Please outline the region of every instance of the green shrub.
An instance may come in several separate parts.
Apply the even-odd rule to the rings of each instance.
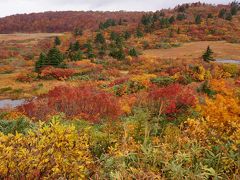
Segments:
[[[34,126],[34,125],[24,118],[19,118],[19,119],[11,121],[4,120],[0,120],[0,132],[1,132],[7,135],[8,134],[14,134],[19,133],[26,134],[28,130],[33,128]]]
[[[159,86],[167,86],[175,82],[175,79],[171,77],[167,77],[161,76],[163,77],[159,77],[151,79],[151,82]]]

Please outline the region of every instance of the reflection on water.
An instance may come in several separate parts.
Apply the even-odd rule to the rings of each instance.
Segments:
[[[240,60],[235,60],[221,59],[216,59],[216,62],[221,63],[235,64],[240,64]]]
[[[0,100],[0,109],[5,108],[14,108],[21,105],[25,103],[25,99],[16,100],[6,99],[4,100]]]

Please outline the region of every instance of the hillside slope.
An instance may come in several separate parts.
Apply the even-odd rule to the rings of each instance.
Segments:
[[[80,11],[63,11],[61,12],[47,12],[41,13],[23,14],[8,16],[9,17],[0,18],[0,33],[29,32],[33,33],[34,32],[62,32],[71,31],[75,28],[90,29],[94,29],[98,28],[100,22],[104,22],[108,19],[113,19],[117,21],[117,22],[121,19],[130,23],[138,23],[144,13],[142,12],[127,12],[123,11],[113,12],[96,12],[90,11],[86,12]]]

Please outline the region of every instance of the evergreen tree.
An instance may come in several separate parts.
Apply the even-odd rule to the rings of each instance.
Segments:
[[[42,53],[40,55],[38,60],[35,65],[35,71],[38,72],[40,71],[42,67],[46,66],[50,66],[59,67],[62,65],[63,65],[64,57],[64,55],[60,52],[58,48],[54,47],[48,51],[47,55],[46,55]]]
[[[160,28],[168,28],[169,26],[169,19],[167,18],[162,18],[158,21],[160,21]]]
[[[50,49],[47,55],[47,60],[46,65],[50,65],[56,67],[57,67],[61,64],[63,63],[64,57],[62,53],[60,52],[58,48],[54,47],[55,48]]]
[[[150,25],[152,23],[152,19],[151,15],[143,15],[141,21],[141,23],[145,26]]]
[[[36,61],[35,67],[35,71],[38,72],[39,72],[42,67],[44,67],[44,66],[46,63],[46,55],[42,53],[41,53],[39,57],[38,61]]]
[[[110,39],[113,41],[117,41],[116,40],[118,37],[119,36],[116,32],[112,31],[110,35]]]
[[[183,13],[179,13],[177,16],[177,20],[181,21],[187,18],[185,14]]]
[[[195,18],[195,22],[196,24],[200,24],[202,20],[201,15],[197,15]]]
[[[123,43],[124,43],[123,37],[119,36],[118,35],[115,41],[115,44],[118,48],[122,48],[123,47]]]
[[[104,29],[104,25],[101,21],[99,24],[99,28],[100,30]]]
[[[124,37],[127,41],[131,36],[130,32],[126,31],[125,31],[123,37],[124,35]]]
[[[93,49],[92,45],[90,41],[89,41],[83,46],[87,49],[86,52],[87,58],[91,59],[96,57],[93,51]]]
[[[172,15],[169,19],[169,23],[172,24],[175,22],[175,17],[173,16]]]
[[[140,28],[137,28],[136,32],[136,36],[139,38],[143,37],[144,35]]]
[[[219,12],[218,17],[221,18],[225,19],[225,18],[227,11],[226,9],[221,9]]]
[[[72,50],[75,51],[79,51],[80,49],[80,45],[79,41],[76,41],[73,45]]]
[[[121,60],[125,59],[125,55],[123,49],[121,48],[115,48],[111,49],[111,50],[109,55],[114,58],[120,60]]]
[[[102,33],[100,32],[98,33],[97,34],[95,38],[95,42],[100,44],[104,44],[105,43],[105,39]]]
[[[79,50],[75,52],[70,52],[69,57],[72,61],[76,61],[81,60],[83,59],[83,55],[82,51]]]
[[[232,15],[236,15],[239,9],[240,5],[240,3],[236,1],[234,1],[229,5],[231,6],[231,10],[230,10]]]
[[[212,55],[213,55],[213,52],[209,46],[208,46],[206,51],[204,53],[202,57],[204,61],[208,62],[213,61],[214,61],[214,59]]]
[[[111,26],[116,26],[116,21],[113,19],[109,19],[104,22],[105,23],[100,22],[99,27],[99,29],[106,29]]]
[[[61,45],[61,41],[59,37],[57,37],[59,36],[55,37],[54,43],[56,47],[57,46]]]
[[[138,54],[135,48],[131,48],[129,51],[129,55],[133,57],[137,57],[138,55]]]

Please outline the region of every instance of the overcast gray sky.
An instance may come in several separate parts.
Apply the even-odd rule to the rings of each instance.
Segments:
[[[193,2],[199,1],[197,0],[183,0],[185,1],[179,0],[0,0],[0,17],[3,17],[9,15],[20,13],[27,13],[36,12],[51,11],[74,10],[109,10],[114,11],[118,10],[137,11],[148,11],[152,10],[152,11],[176,6],[178,4]],[[233,0],[202,0],[201,2],[211,3],[218,4],[227,4]]]

